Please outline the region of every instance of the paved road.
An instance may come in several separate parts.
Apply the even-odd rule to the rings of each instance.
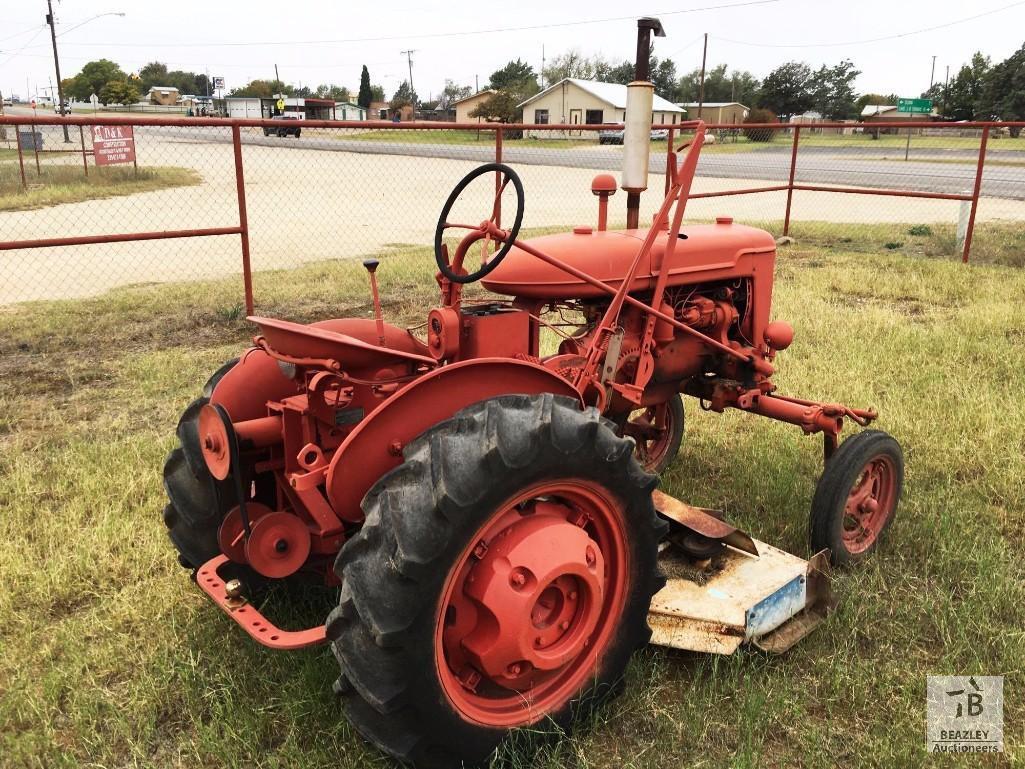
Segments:
[[[836,148],[808,147],[800,151],[795,178],[800,183],[964,194],[972,191],[976,167],[972,159],[978,156],[969,150],[947,150],[936,148],[913,150],[910,161],[903,161],[903,151],[895,148]],[[382,155],[437,158],[486,162],[494,160],[494,146],[483,140],[481,146],[372,141],[318,136],[307,130],[300,139],[271,137],[252,132],[243,139],[248,144]],[[697,172],[698,176],[721,179],[763,180],[771,184],[786,183],[791,157],[789,149],[772,147],[743,152],[706,152],[701,156]],[[596,169],[616,172],[621,168],[622,148],[613,146],[575,147],[564,149],[536,148],[506,145],[502,158],[509,163]],[[984,196],[1025,201],[1025,166],[993,165],[986,167],[981,191]],[[228,137],[186,138],[180,129],[146,129],[167,132],[170,141],[228,141]],[[650,173],[665,174],[666,157],[658,145],[650,161]],[[991,159],[1025,161],[1025,152],[995,150]]]

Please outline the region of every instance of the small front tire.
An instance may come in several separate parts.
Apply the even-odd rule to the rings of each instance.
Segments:
[[[903,487],[904,463],[902,451],[897,441],[887,433],[877,430],[866,430],[844,441],[827,462],[813,498],[810,522],[810,541],[813,553],[828,547],[833,565],[852,565],[862,560],[877,547],[879,540],[894,518]]]

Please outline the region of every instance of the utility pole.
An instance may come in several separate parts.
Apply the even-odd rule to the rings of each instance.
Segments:
[[[931,91],[934,84],[935,65],[937,56],[933,54],[932,59],[932,64],[930,76],[930,83],[929,90]]]
[[[702,61],[700,76],[699,87],[698,110],[697,119],[701,119],[702,115],[704,98],[704,86],[706,67],[708,34],[704,32],[704,41]]]
[[[946,118],[946,110],[948,98],[949,72],[949,63],[946,67],[946,73],[944,82],[944,86],[942,103],[941,116]]]
[[[59,61],[56,41],[55,26],[55,22],[52,10],[52,0],[47,0],[48,12],[46,16],[46,21],[50,27],[53,53],[57,82],[57,89],[59,101],[59,114],[64,117],[64,97],[59,66]],[[63,128],[64,140],[66,144],[70,142],[68,126],[64,123]]]
[[[284,90],[280,88],[281,84],[280,78],[278,72],[278,67],[276,63],[274,64],[275,74],[275,82],[279,87],[279,92]]]
[[[416,107],[415,90],[413,85],[412,66],[412,62],[411,55],[417,51],[415,49],[411,49],[400,52],[401,54],[406,55],[407,59],[409,75],[409,85],[411,94],[413,98],[413,107],[415,113]]]
[[[546,64],[545,55],[545,48],[543,43],[542,46],[542,56],[541,79],[541,90],[543,91],[545,87],[544,72]]]

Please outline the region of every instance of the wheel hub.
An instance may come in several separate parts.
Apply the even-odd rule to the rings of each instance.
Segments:
[[[586,646],[600,616],[604,590],[605,564],[601,549],[582,527],[569,521],[573,511],[558,503],[538,502],[534,514],[524,517],[498,532],[480,560],[470,569],[464,584],[464,595],[474,603],[478,612],[476,625],[460,644],[472,665],[499,685],[518,690],[529,687],[537,673],[557,670],[576,658]]]

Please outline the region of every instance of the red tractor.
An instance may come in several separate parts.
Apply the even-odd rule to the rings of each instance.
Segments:
[[[789,323],[769,320],[776,246],[770,234],[722,219],[710,225],[680,226],[705,130],[699,122],[689,150],[671,174],[668,191],[651,227],[610,232],[604,227],[613,178],[598,176],[599,225],[520,241],[524,189],[514,170],[499,164],[482,165],[459,183],[441,211],[435,241],[441,302],[429,312],[423,337],[382,320],[373,260],[367,262],[376,318],[326,320],[306,325],[256,316],[254,346],[217,372],[183,415],[163,475],[170,500],[163,517],[181,560],[207,594],[257,641],[274,648],[298,648],[328,641],[342,669],[336,685],[352,724],[373,743],[403,760],[430,766],[484,760],[514,726],[565,726],[616,687],[632,654],[655,633],[669,645],[723,652],[747,640],[775,650],[789,645],[822,602],[825,553],[810,564],[751,539],[712,514],[656,492],[657,476],[675,457],[684,431],[683,393],[715,412],[733,408],[787,422],[824,437],[825,468],[811,507],[812,549],[830,551],[834,563],[849,564],[872,550],[895,513],[904,477],[900,447],[888,434],[868,429],[838,444],[845,419],[867,426],[876,412],[780,395],[771,379],[777,354],[793,341]],[[667,588],[659,566],[668,547],[742,591],[764,585],[763,567],[787,571],[731,617],[690,615],[687,637],[665,627],[674,601],[696,607],[701,580],[676,579]],[[302,577],[339,586],[338,603],[321,625],[298,631],[280,630],[254,604],[254,586]],[[473,179],[497,183],[490,218],[469,226],[448,220],[454,203]],[[518,202],[511,228],[501,227],[498,202],[508,189]],[[465,301],[462,288],[476,281],[504,300]],[[542,330],[560,334],[557,352],[542,352]],[[482,266],[470,272],[468,254],[483,245]],[[450,255],[445,237],[461,228],[466,232]]]

